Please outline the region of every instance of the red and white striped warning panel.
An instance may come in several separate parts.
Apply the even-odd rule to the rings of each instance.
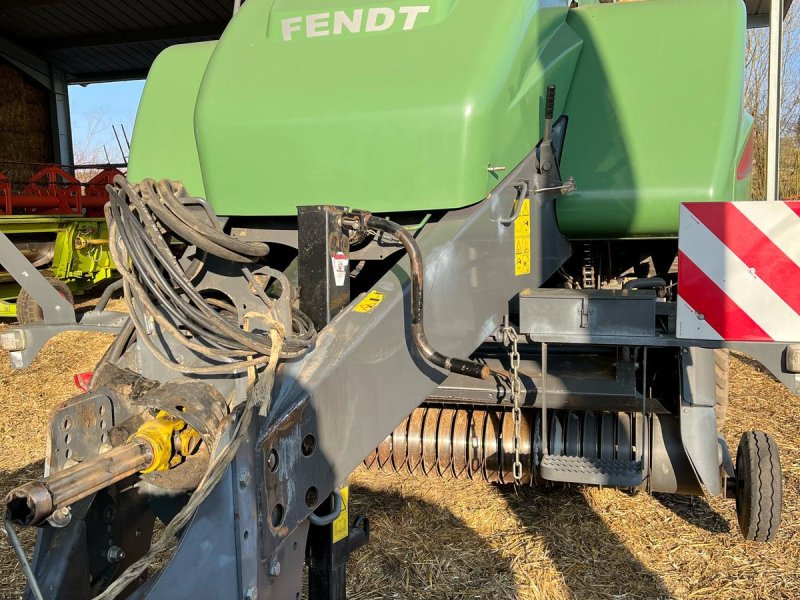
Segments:
[[[749,201],[743,202],[688,203],[682,205],[680,211],[677,320],[677,337],[685,339],[800,342],[800,202],[775,202]]]

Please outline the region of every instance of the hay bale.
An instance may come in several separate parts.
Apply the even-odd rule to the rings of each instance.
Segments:
[[[49,97],[45,89],[8,62],[0,58],[0,172],[4,173],[13,181],[27,181],[40,167],[2,162],[7,161],[37,163],[49,163],[54,160]]]

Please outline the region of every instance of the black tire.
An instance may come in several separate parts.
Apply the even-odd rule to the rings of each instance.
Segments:
[[[730,355],[728,349],[716,349],[714,352],[715,361],[716,403],[716,416],[717,430],[721,432],[726,420],[729,401],[729,384],[730,362]]]
[[[44,315],[41,307],[25,289],[21,289],[16,302],[17,319],[19,323],[24,325],[39,322],[44,320]],[[73,295],[67,284],[57,278],[47,277],[48,282],[72,305],[74,305]]]
[[[782,475],[778,447],[773,438],[762,431],[748,431],[743,434],[739,443],[736,462],[736,508],[739,526],[744,538],[752,541],[767,542],[775,539],[781,520],[782,498]]]

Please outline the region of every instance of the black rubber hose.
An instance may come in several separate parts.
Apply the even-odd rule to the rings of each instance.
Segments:
[[[120,279],[108,285],[101,295],[93,311],[101,312],[104,311],[113,294],[122,289],[124,280]]]
[[[423,294],[424,272],[422,254],[413,235],[403,227],[391,221],[370,215],[365,222],[368,228],[384,232],[396,238],[404,247],[409,257],[411,268],[411,335],[417,349],[424,358],[433,364],[451,372],[481,379],[488,379],[490,372],[489,366],[469,360],[448,357],[438,352],[432,347],[425,334],[423,319]]]
[[[623,285],[623,289],[628,290],[640,289],[641,290],[652,289],[667,288],[667,283],[662,277],[649,277],[647,278],[641,278],[630,280]]]

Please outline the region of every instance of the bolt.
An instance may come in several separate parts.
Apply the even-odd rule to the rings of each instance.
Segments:
[[[106,522],[110,523],[114,520],[115,516],[115,509],[113,505],[109,505],[104,509],[103,513],[103,517]]]
[[[270,577],[279,577],[281,570],[281,566],[279,561],[274,560],[270,562],[268,572]]]
[[[278,457],[277,453],[274,449],[269,452],[267,461],[267,465],[270,470],[274,472],[277,466],[278,462]]]
[[[251,480],[251,475],[249,471],[243,468],[239,473],[239,483],[241,488],[246,488],[250,484]]]
[[[245,600],[257,600],[258,596],[258,591],[256,587],[254,586],[250,586],[246,591],[244,596]]]
[[[66,526],[70,523],[72,516],[70,507],[62,507],[53,512],[49,519],[50,522],[54,527],[61,528]]]
[[[118,563],[126,557],[126,554],[124,550],[118,546],[113,545],[108,549],[106,557],[109,563]]]

